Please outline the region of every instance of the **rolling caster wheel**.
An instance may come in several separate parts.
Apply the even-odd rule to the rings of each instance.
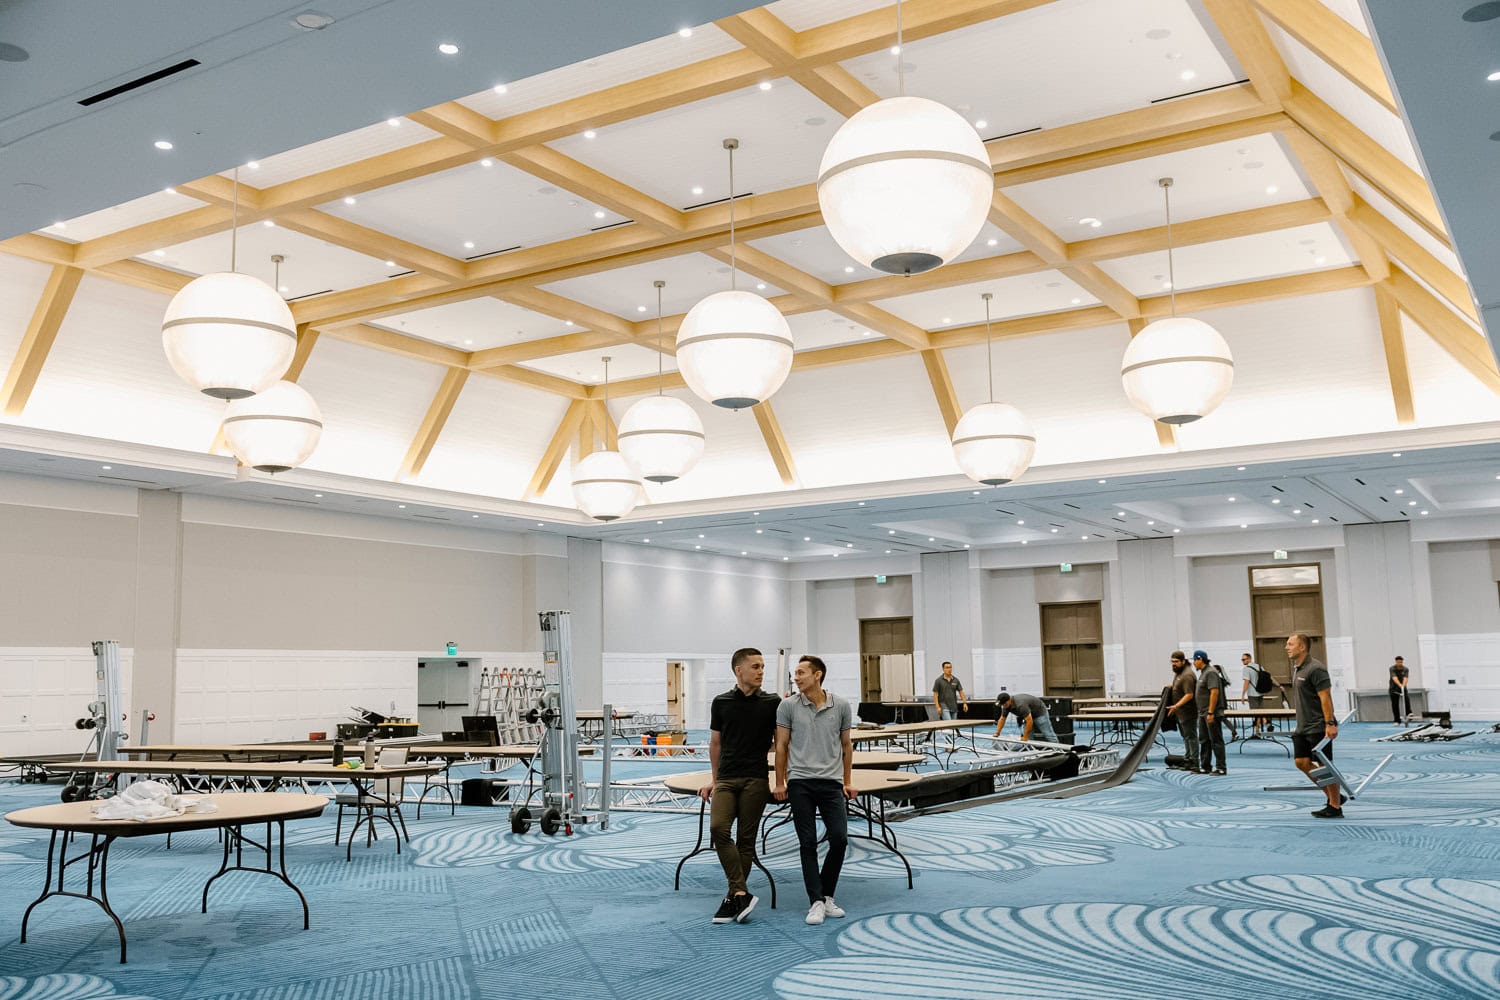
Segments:
[[[70,803],[81,798],[82,789],[69,783],[62,789],[61,796],[61,801],[65,803]]]
[[[540,827],[542,832],[549,836],[555,835],[562,826],[561,812],[555,807],[545,810],[540,819]]]
[[[513,833],[524,834],[529,831],[531,823],[531,814],[527,807],[521,806],[511,812],[511,828]]]

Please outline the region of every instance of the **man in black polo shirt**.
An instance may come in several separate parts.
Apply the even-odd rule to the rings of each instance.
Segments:
[[[1412,716],[1411,703],[1407,687],[1409,678],[1409,670],[1404,664],[1403,656],[1395,656],[1393,665],[1389,669],[1389,681],[1388,690],[1394,721],[1398,726]],[[1405,712],[1401,712],[1403,699]]]
[[[1286,642],[1286,652],[1293,669],[1293,681],[1296,716],[1296,728],[1293,734],[1294,760],[1295,766],[1312,780],[1311,772],[1315,765],[1311,750],[1326,738],[1329,742],[1322,754],[1331,759],[1338,727],[1332,703],[1330,674],[1323,664],[1310,656],[1309,641],[1305,634],[1295,633]],[[1337,783],[1324,787],[1327,805],[1311,814],[1318,818],[1342,818],[1342,797]]]
[[[761,817],[770,795],[768,755],[776,734],[776,715],[780,697],[761,690],[764,671],[763,654],[755,648],[743,648],[734,652],[731,663],[737,685],[712,700],[710,754],[713,781],[700,794],[711,803],[710,838],[728,880],[728,892],[712,919],[714,923],[744,922],[758,901],[747,889],[746,878],[755,858],[755,843]]]

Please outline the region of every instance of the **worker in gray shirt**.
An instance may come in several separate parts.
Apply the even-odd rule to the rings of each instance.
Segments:
[[[1024,693],[1012,694],[1002,691],[996,699],[996,707],[999,713],[995,735],[1000,735],[1008,716],[1015,716],[1022,729],[1021,739],[1028,742],[1034,732],[1041,741],[1058,743],[1045,703],[1036,696]]]
[[[1194,666],[1199,670],[1194,699],[1199,707],[1199,773],[1225,776],[1227,761],[1223,731],[1224,713],[1227,709],[1226,682],[1221,669],[1210,661],[1207,653],[1197,649],[1194,653]]]
[[[853,751],[851,735],[853,712],[848,702],[822,688],[827,669],[821,658],[808,654],[801,657],[792,676],[798,692],[782,701],[778,707],[775,747],[775,777],[771,793],[779,801],[789,801],[799,845],[801,867],[810,905],[805,921],[808,925],[821,925],[827,917],[841,918],[846,915],[834,897],[848,842],[846,800],[856,797],[852,771]],[[821,816],[829,851],[820,872],[818,867],[816,817]]]
[[[932,690],[934,707],[937,711],[939,720],[957,720],[959,702],[962,701],[964,710],[969,709],[962,682],[954,677],[952,661],[943,661],[942,666],[942,675],[936,679]]]

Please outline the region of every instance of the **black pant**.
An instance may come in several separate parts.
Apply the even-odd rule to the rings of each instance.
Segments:
[[[1211,771],[1211,757],[1216,763],[1217,770],[1226,770],[1227,761],[1222,718],[1216,711],[1212,722],[1208,721],[1207,712],[1199,716],[1199,765],[1202,771]]]
[[[788,781],[788,795],[795,829],[798,839],[803,876],[810,903],[834,896],[847,847],[847,810],[842,781],[829,779],[795,779]],[[814,814],[821,814],[828,844],[828,854],[820,873],[817,855],[818,840]]]
[[[1399,722],[1412,713],[1409,694],[1405,688],[1393,688],[1388,691],[1393,715],[1393,721]],[[1400,711],[1403,698],[1405,702],[1405,713]]]

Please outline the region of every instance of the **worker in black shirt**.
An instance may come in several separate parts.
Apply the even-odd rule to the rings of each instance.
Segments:
[[[1403,657],[1395,656],[1393,665],[1389,669],[1389,683],[1388,690],[1394,721],[1398,726],[1409,719],[1412,714],[1410,698],[1408,690],[1409,670],[1404,664]],[[1401,711],[1403,699],[1405,711]]]
[[[713,918],[713,923],[744,922],[758,901],[747,889],[746,878],[755,859],[755,844],[761,817],[770,796],[768,754],[774,741],[779,696],[761,690],[765,661],[759,649],[743,648],[735,652],[730,663],[736,679],[735,687],[711,700],[710,753],[713,780],[700,794],[711,803],[710,838],[728,880],[728,892]]]

